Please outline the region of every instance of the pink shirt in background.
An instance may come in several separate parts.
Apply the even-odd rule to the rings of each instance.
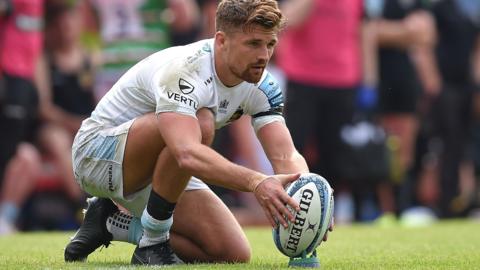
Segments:
[[[360,30],[363,11],[363,0],[315,0],[314,6],[309,17],[302,25],[288,29],[281,35],[279,46],[276,51],[277,63],[286,74],[288,79],[301,83],[329,87],[352,87],[360,83],[361,76],[360,41]]]
[[[4,20],[0,20],[0,29],[3,28],[0,48],[0,69],[11,75],[33,80],[36,62],[42,50],[43,34],[42,35],[43,17],[43,4],[44,0],[12,0],[13,4],[13,13],[9,15]]]

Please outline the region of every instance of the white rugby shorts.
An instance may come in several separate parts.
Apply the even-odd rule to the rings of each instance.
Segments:
[[[80,136],[77,134],[74,141],[72,149],[73,169],[76,181],[84,191],[94,196],[110,198],[128,210],[135,216],[140,217],[147,204],[151,189],[151,184],[143,189],[127,196],[123,196],[123,180],[122,165],[128,132],[134,120],[131,120],[117,127],[100,129],[96,129],[92,131],[92,136]],[[207,185],[198,178],[192,177],[189,182],[185,190],[210,189]]]

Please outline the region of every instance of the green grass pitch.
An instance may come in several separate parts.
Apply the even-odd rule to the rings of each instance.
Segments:
[[[320,246],[317,250],[322,269],[476,269],[480,269],[480,222],[456,220],[454,221],[444,221],[428,227],[414,228],[395,227],[381,228],[369,225],[358,225],[338,227],[330,236],[328,241]],[[72,233],[56,232],[48,233],[23,233],[11,236],[0,237],[0,269],[153,269],[149,267],[135,267],[129,266],[129,261],[134,248],[132,245],[115,242],[108,248],[95,251],[85,263],[63,263],[63,249]],[[251,262],[247,264],[223,264],[209,265],[203,264],[176,266],[169,269],[286,269],[288,259],[277,251],[273,243],[270,228],[247,228],[246,232],[252,246],[253,254]]]

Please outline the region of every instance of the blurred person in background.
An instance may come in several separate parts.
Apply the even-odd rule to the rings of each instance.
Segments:
[[[287,77],[286,122],[291,131],[295,145],[306,158],[312,170],[329,179],[336,194],[335,221],[340,224],[352,222],[354,218],[354,208],[351,193],[352,184],[356,179],[346,179],[343,175],[344,165],[340,158],[345,147],[340,138],[341,128],[351,122],[358,107],[369,109],[375,106],[375,89],[376,85],[375,68],[375,44],[370,27],[366,27],[364,19],[364,2],[360,0],[344,0],[340,1],[316,0],[289,1],[285,0],[280,3],[290,24],[281,37],[275,60]]]
[[[82,19],[75,1],[56,0],[47,2],[46,14],[45,45],[45,51],[42,61],[44,73],[39,84],[40,102],[40,122],[35,140],[36,144],[23,143],[18,147],[15,157],[9,162],[4,183],[1,189],[0,204],[0,232],[11,232],[20,213],[22,207],[39,185],[46,180],[53,180],[57,182],[53,184],[58,187],[66,194],[67,202],[71,203],[69,209],[73,214],[80,209],[85,198],[84,194],[75,182],[73,172],[71,160],[71,147],[73,139],[81,123],[91,112],[94,108],[95,103],[92,89],[94,69],[98,61],[96,55],[86,51],[80,43]],[[47,167],[54,171],[45,171]]]
[[[201,33],[205,24],[203,22],[209,20],[205,17],[210,15],[203,13],[208,7],[218,3],[216,0],[168,0],[168,12],[174,16],[169,20],[170,26],[170,45],[172,46],[185,45],[201,39]],[[200,6],[205,4],[205,7]]]
[[[201,18],[200,24],[201,24],[200,30],[198,34],[198,39],[203,39],[211,37],[212,34],[215,33],[215,18],[216,8],[218,4],[218,0],[196,0],[200,10]]]
[[[43,0],[0,0],[0,78],[1,82],[0,95],[0,184],[4,177],[5,169],[10,159],[14,156],[19,144],[31,138],[33,127],[37,116],[38,96],[35,84],[39,68],[38,61],[42,50],[43,34],[42,30],[43,24]]]
[[[432,15],[426,11],[422,1],[382,0],[376,2],[377,15],[376,22],[376,37],[379,49],[379,98],[378,111],[381,123],[388,135],[388,144],[392,153],[392,168],[390,182],[385,183],[384,189],[390,189],[394,186],[400,187],[398,206],[401,210],[407,207],[413,195],[407,187],[411,182],[411,169],[414,157],[415,141],[419,125],[418,110],[420,96],[425,88],[427,95],[435,95],[438,90],[438,77],[433,76],[436,70],[433,48],[435,41],[435,31]]]
[[[200,15],[198,7],[194,0],[87,0],[83,2],[84,13],[90,32],[98,33],[100,40],[102,67],[98,70],[95,82],[95,91],[96,99],[99,100],[113,85],[124,72],[138,61],[155,52],[173,45],[173,41],[180,43],[192,40],[192,34],[200,24]]]
[[[480,1],[474,0],[442,0],[433,2],[431,9],[435,19],[438,36],[438,42],[435,49],[438,68],[430,77],[439,80],[436,84],[438,95],[429,99],[430,107],[427,123],[430,127],[430,132],[425,140],[427,145],[433,145],[435,149],[432,149],[425,154],[435,155],[435,160],[433,177],[424,174],[419,180],[417,194],[420,202],[435,209],[440,217],[445,218],[463,216],[474,203],[476,188],[472,147],[472,126],[477,119],[473,118],[474,112],[479,109],[474,107],[474,100],[479,100],[480,72]]]

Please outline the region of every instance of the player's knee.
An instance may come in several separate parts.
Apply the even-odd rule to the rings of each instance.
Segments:
[[[245,242],[232,241],[223,245],[213,246],[205,250],[212,259],[212,261],[218,262],[231,263],[245,263],[250,261],[251,255],[251,250],[249,244]]]
[[[214,115],[213,113],[210,109],[206,108],[201,108],[201,109],[197,111],[197,116],[200,126],[202,134],[202,144],[209,145],[209,147],[212,143],[214,138],[215,132],[215,126]]]
[[[246,263],[250,261],[251,257],[251,250],[249,245],[240,245],[242,246],[236,248],[235,251],[228,255],[226,259],[227,262],[231,262]]]

